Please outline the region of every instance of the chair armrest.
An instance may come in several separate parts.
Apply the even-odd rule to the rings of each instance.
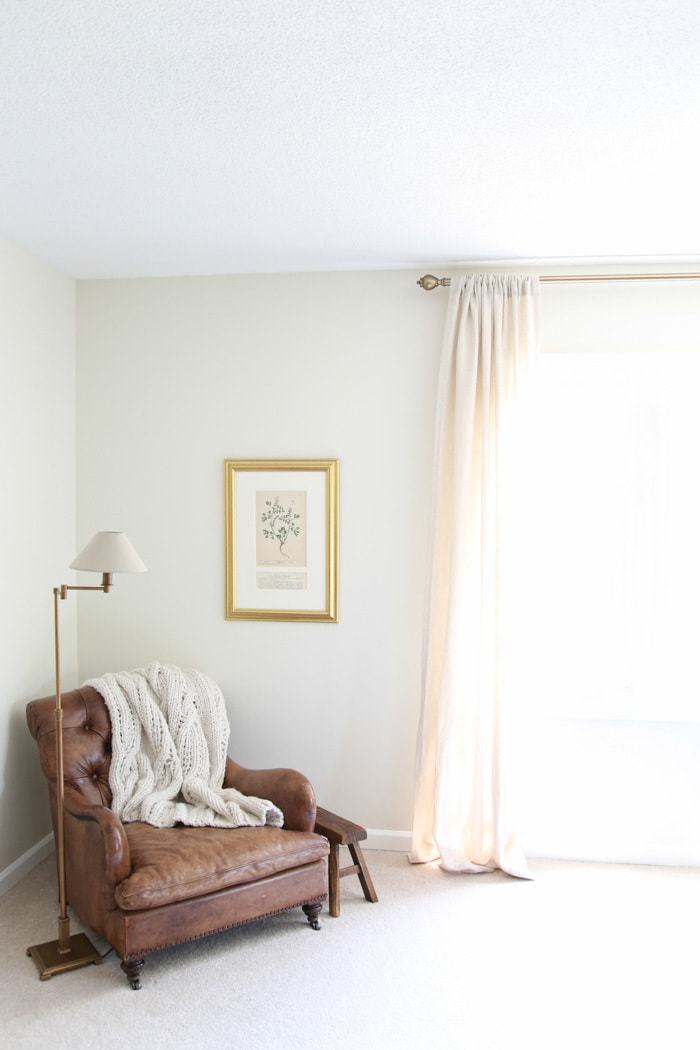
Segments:
[[[308,831],[313,832],[316,818],[316,802],[314,790],[308,779],[299,772],[289,769],[251,770],[239,765],[227,756],[224,787],[233,787],[244,794],[270,800],[281,809],[284,815],[284,827],[289,830]]]
[[[123,824],[117,815],[105,806],[88,804],[74,788],[67,784],[65,790],[64,808],[66,816],[74,818],[87,824],[84,830],[86,843],[89,851],[93,856],[85,858],[89,868],[98,863],[102,868],[104,877],[111,886],[115,887],[131,874],[131,863],[129,843]]]

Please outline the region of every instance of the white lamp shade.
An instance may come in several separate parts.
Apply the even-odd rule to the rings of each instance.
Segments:
[[[126,534],[122,532],[105,531],[96,533],[87,545],[77,556],[70,565],[72,569],[105,573],[135,573],[148,571]]]

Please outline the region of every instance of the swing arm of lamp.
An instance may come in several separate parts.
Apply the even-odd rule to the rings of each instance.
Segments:
[[[84,932],[71,935],[67,904],[64,815],[65,803],[63,719],[61,683],[61,659],[59,601],[66,600],[70,591],[98,591],[106,594],[112,589],[112,572],[144,572],[146,568],[124,533],[98,533],[71,564],[71,568],[102,572],[102,584],[92,586],[63,584],[53,588],[54,627],[55,697],[56,811],[56,840],[59,895],[58,936],[56,940],[29,947],[25,953],[35,961],[41,980],[47,980],[55,975],[88,965],[102,963],[102,957]]]

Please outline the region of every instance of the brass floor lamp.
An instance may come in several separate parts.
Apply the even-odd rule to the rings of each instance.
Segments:
[[[27,952],[33,959],[40,973],[40,980],[46,980],[54,975],[102,961],[100,954],[84,933],[70,935],[70,921],[67,910],[64,829],[64,764],[59,615],[59,601],[67,598],[69,591],[100,591],[108,593],[112,585],[112,574],[117,573],[145,572],[146,568],[126,535],[121,532],[98,532],[69,566],[73,569],[102,573],[102,584],[94,586],[62,585],[53,589],[54,614],[55,670],[56,823],[57,857],[59,895],[58,939],[30,947]]]

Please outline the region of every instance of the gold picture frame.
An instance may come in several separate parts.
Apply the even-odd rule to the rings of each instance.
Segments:
[[[258,620],[338,623],[338,459],[288,460],[242,460],[226,459],[224,463],[225,497],[225,617],[229,620]],[[293,554],[284,551],[284,545],[290,545]],[[266,557],[274,549],[274,557]],[[273,520],[273,511],[280,512]]]

